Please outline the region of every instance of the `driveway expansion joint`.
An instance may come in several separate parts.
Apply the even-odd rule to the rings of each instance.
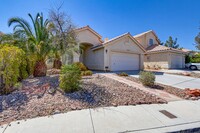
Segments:
[[[92,116],[91,109],[89,109],[90,117],[93,130],[93,133],[95,133],[95,130],[93,120]]]

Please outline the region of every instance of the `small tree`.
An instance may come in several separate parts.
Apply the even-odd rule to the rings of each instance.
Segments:
[[[53,39],[52,45],[53,49],[52,50],[54,54],[54,62],[53,67],[56,68],[60,69],[62,63],[61,61],[61,57],[64,53],[65,54],[73,55],[74,50],[76,53],[78,50],[78,45],[76,42],[76,37],[74,31],[75,26],[74,25],[71,20],[71,19],[65,12],[61,11],[61,9],[62,5],[55,9],[51,9],[49,13],[49,18],[51,22],[50,30],[52,34],[52,41]]]
[[[164,46],[174,48],[178,48],[179,46],[179,44],[177,44],[177,39],[176,37],[174,41],[173,39],[170,35],[169,38],[165,43]]]
[[[200,49],[200,33],[195,37],[196,47],[199,51]]]

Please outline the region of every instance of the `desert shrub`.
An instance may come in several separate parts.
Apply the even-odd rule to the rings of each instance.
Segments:
[[[9,93],[11,88],[15,84],[18,82],[19,78],[24,78],[28,75],[26,72],[26,60],[23,60],[26,58],[25,53],[23,50],[15,46],[4,45],[0,50],[0,67],[1,85],[1,92],[4,93]]]
[[[141,83],[142,81],[142,84],[146,86],[150,86],[154,85],[155,79],[155,74],[151,72],[141,71],[139,74],[139,79]]]
[[[83,63],[79,62],[77,62],[73,63],[73,64],[78,66],[81,71],[84,71],[89,70],[87,68]]]
[[[29,75],[33,75],[35,65],[37,60],[37,56],[34,54],[29,54],[31,55],[27,55],[26,58],[27,66],[27,70]]]
[[[194,55],[191,59],[191,62],[194,63],[200,63],[200,54],[198,54]]]
[[[17,89],[21,89],[22,87],[22,83],[21,82],[17,82],[16,85],[15,83],[13,87]]]
[[[128,76],[128,74],[124,72],[122,72],[117,75],[121,76]]]
[[[73,64],[74,65],[68,65],[62,66],[61,71],[61,73],[59,79],[60,84],[59,82],[59,84],[60,88],[66,92],[73,92],[78,90],[80,89],[79,85],[80,87],[81,73],[81,72],[78,66]]]
[[[81,71],[81,76],[90,76],[94,73],[92,71],[88,70],[86,71]]]
[[[20,73],[19,80],[21,80],[27,78],[29,75],[27,69],[27,63],[25,53],[24,56],[21,57],[22,62],[21,63],[20,67],[19,68],[19,75]]]

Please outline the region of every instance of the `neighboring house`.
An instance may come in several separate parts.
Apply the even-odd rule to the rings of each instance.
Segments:
[[[74,63],[79,61],[84,63],[89,69],[96,70],[122,71],[123,70],[139,70],[145,67],[150,68],[163,68],[167,69],[174,68],[183,68],[185,65],[185,53],[181,50],[170,48],[163,46],[159,45],[160,42],[156,34],[152,30],[135,36],[133,36],[129,33],[126,33],[117,37],[113,38],[109,40],[102,41],[102,37],[98,33],[88,26],[86,26],[75,30],[77,37],[78,42],[80,46],[81,50],[80,54],[75,54],[73,59]]]
[[[176,49],[168,47],[161,45],[159,40],[158,37],[154,31],[151,30],[146,32],[134,36],[134,37],[146,50],[145,58],[144,63],[144,67],[147,68],[159,69],[161,68],[165,69],[180,68],[184,68],[185,66],[185,54],[187,53],[179,49]]]
[[[197,51],[195,51],[183,48],[182,50],[185,52],[187,52],[187,54],[191,57],[196,55],[200,53]]]

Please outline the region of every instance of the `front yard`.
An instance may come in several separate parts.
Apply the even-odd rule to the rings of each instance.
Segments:
[[[170,86],[157,83],[154,84],[154,85],[149,88],[156,89],[157,89],[165,91],[171,94],[175,95],[184,99],[188,98],[187,97],[187,96],[184,90],[174,87]],[[140,80],[137,78],[129,76],[126,76],[128,77],[124,77],[127,79],[141,84]]]
[[[192,95],[191,92],[189,94],[188,89],[181,89],[171,86],[158,83],[153,84],[155,85],[149,86],[149,88],[154,89],[156,89],[161,90],[174,95],[187,100],[196,100],[200,99],[199,92],[200,91],[196,92],[192,92],[194,93]],[[123,77],[129,80],[137,83],[142,84],[138,78],[130,76],[125,76]],[[199,96],[194,96],[195,93],[199,93],[197,95]],[[191,91],[193,91],[192,89]]]
[[[15,91],[8,95],[4,95],[0,96],[0,113],[1,111],[0,118],[0,125],[16,120],[32,118],[40,116],[45,116],[60,113],[67,112],[73,110],[78,110],[88,108],[104,107],[108,106],[129,105],[143,104],[162,103],[166,103],[166,101],[146,93],[142,91],[132,87],[130,87],[117,81],[101,76],[97,74],[92,75],[94,76],[84,76],[81,81],[82,81],[81,90],[73,93],[65,93],[58,88],[54,94],[50,94],[48,90],[52,87],[57,88],[59,84],[58,79],[58,75],[53,75],[44,77],[34,78],[29,78],[22,81],[23,85],[21,89]]]

